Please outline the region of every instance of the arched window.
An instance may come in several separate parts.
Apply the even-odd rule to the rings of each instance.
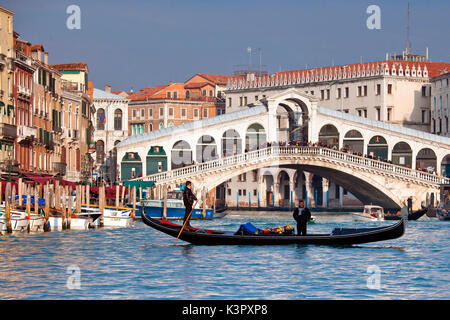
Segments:
[[[97,130],[105,130],[105,126],[106,120],[105,110],[101,108],[97,110],[97,115],[96,119],[97,125]]]
[[[122,110],[120,109],[116,109],[114,113],[114,130],[122,130]]]
[[[96,162],[99,164],[103,164],[105,155],[104,144],[105,143],[101,140],[97,140],[99,141],[96,141]]]

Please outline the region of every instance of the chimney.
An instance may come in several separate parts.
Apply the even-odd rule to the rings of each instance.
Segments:
[[[172,85],[174,83],[171,81],[170,80],[169,85]]]
[[[44,52],[44,63],[48,65],[48,52]]]
[[[111,85],[105,85],[105,91],[109,93],[111,93]]]

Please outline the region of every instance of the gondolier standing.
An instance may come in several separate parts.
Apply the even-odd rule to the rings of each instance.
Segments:
[[[293,213],[293,218],[296,220],[297,224],[297,234],[300,235],[306,235],[307,231],[307,224],[308,222],[311,218],[311,214],[308,208],[304,206],[304,202],[303,200],[299,200],[299,207],[295,208],[294,212]]]
[[[186,227],[191,227],[189,220],[190,220],[190,215],[193,209],[193,207],[192,209],[193,204],[197,199],[193,192],[192,193],[191,187],[192,185],[190,181],[186,181],[186,186],[183,192],[183,202],[185,206],[185,213],[183,221],[183,224],[186,223]]]

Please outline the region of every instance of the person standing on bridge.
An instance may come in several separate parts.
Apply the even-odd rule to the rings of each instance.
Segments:
[[[183,192],[183,202],[185,206],[185,214],[183,220],[183,226],[185,222],[186,223],[186,227],[192,227],[189,222],[192,210],[194,209],[192,208],[194,201],[198,201],[191,189],[192,185],[190,181],[186,181],[186,186]]]
[[[295,209],[293,213],[293,218],[296,220],[297,224],[297,234],[300,235],[306,235],[307,233],[307,224],[310,219],[311,221],[311,215],[310,211],[306,206],[305,208],[304,200],[299,200],[299,207],[295,208]]]

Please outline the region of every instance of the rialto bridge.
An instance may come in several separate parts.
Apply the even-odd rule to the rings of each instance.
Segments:
[[[210,190],[236,176],[248,172],[265,168],[285,168],[292,171],[301,170],[309,200],[312,196],[311,183],[313,174],[322,177],[325,182],[332,181],[349,191],[365,204],[373,203],[389,208],[397,208],[403,206],[407,198],[412,196],[415,209],[428,202],[431,194],[437,197],[439,184],[450,182],[445,176],[450,175],[450,139],[384,122],[377,121],[318,106],[317,98],[305,94],[296,89],[290,89],[261,100],[261,104],[211,118],[129,137],[117,145],[117,158],[121,159],[120,168],[122,180],[132,179],[154,181],[157,186],[171,186],[189,180],[193,181],[196,192]],[[291,201],[304,196],[301,192],[297,192],[294,180],[299,177],[289,177]],[[264,177],[261,173],[257,179],[261,194],[265,194]],[[302,145],[289,145],[289,141],[303,141]],[[325,147],[313,146],[316,142]]]

